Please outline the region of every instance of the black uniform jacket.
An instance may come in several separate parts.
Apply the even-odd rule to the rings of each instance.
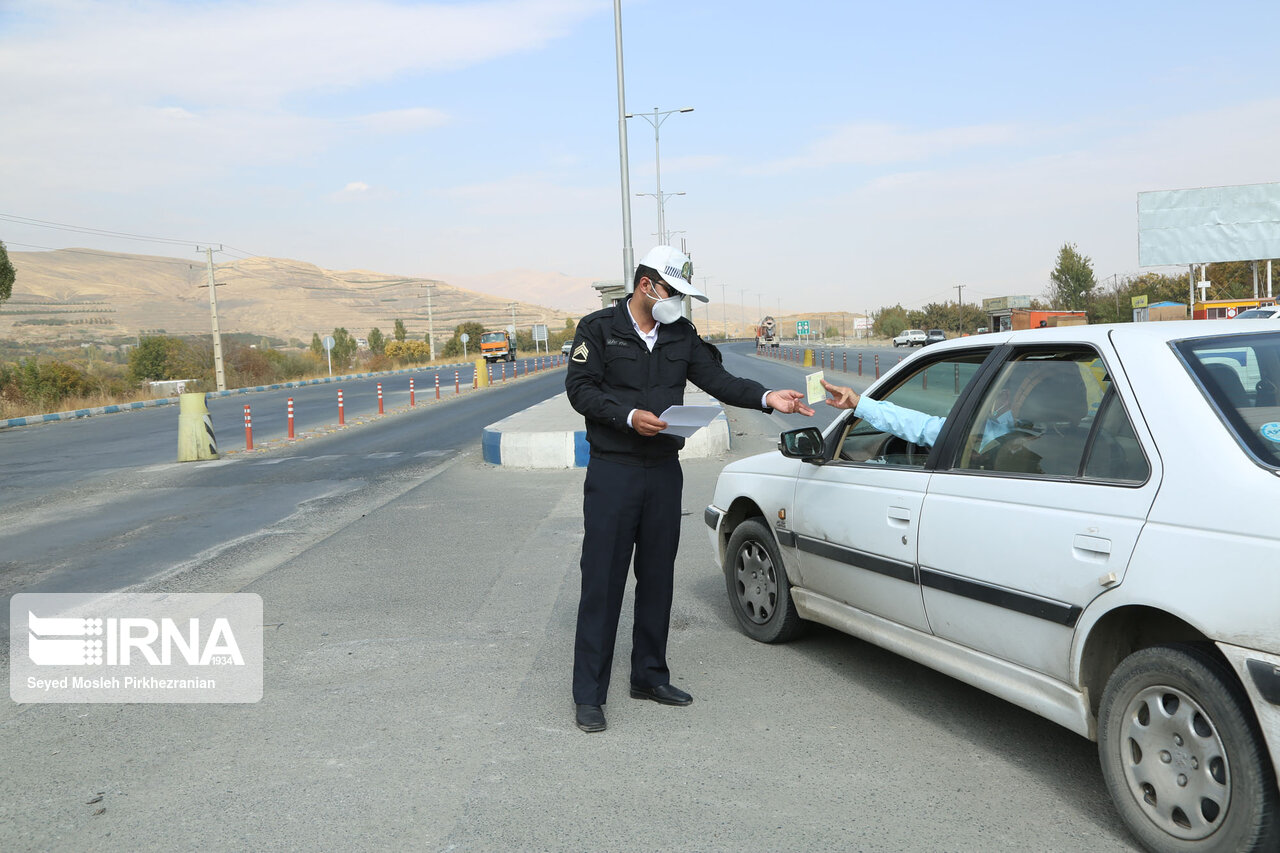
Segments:
[[[578,325],[565,380],[567,395],[574,409],[585,416],[587,437],[592,456],[626,463],[646,464],[675,459],[685,439],[663,433],[646,438],[627,425],[627,416],[634,408],[660,415],[669,406],[682,404],[687,380],[719,400],[738,407],[760,410],[765,388],[758,382],[733,376],[721,366],[719,352],[699,337],[694,327],[687,319],[661,325],[653,352],[636,333],[625,301],[586,316]]]

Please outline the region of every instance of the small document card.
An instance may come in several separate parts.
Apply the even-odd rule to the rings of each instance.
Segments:
[[[722,408],[718,406],[672,406],[663,411],[659,416],[668,426],[660,432],[687,438],[703,427],[708,425],[718,416],[722,414]]]
[[[827,393],[822,384],[824,376],[823,370],[818,372],[806,375],[807,401],[810,404],[820,402],[826,399]]]

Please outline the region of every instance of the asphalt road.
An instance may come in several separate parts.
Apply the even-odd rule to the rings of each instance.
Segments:
[[[178,573],[250,538],[312,503],[383,486],[385,481],[415,476],[476,443],[483,427],[562,391],[564,371],[556,368],[438,403],[432,398],[377,418],[375,405],[364,417],[350,416],[345,431],[327,424],[295,442],[260,440],[254,454],[236,453],[212,462],[175,463],[177,407],[48,424],[32,430],[0,435],[0,446],[15,438],[39,437],[14,458],[6,454],[3,510],[9,515],[0,536],[0,593],[118,590],[161,575]],[[267,400],[282,391],[225,398]],[[0,629],[8,625],[8,609],[0,614]]]
[[[581,531],[582,470],[522,471],[483,464],[472,425],[559,388],[562,371],[283,448],[196,467],[168,464],[142,470],[115,489],[92,487],[80,512],[52,504],[38,543],[6,532],[0,549],[49,550],[35,583],[66,583],[71,569],[118,582],[132,561],[166,570],[138,575],[137,592],[256,592],[264,601],[265,695],[250,705],[0,705],[0,850],[291,849],[825,851],[1128,851],[1134,849],[1106,795],[1092,744],[1020,708],[821,626],[785,646],[754,644],[737,629],[701,516],[725,461],[773,448],[778,432],[807,419],[730,410],[734,448],[725,458],[688,461],[670,648],[673,681],[696,696],[689,708],[670,708],[626,697],[631,595],[624,604],[606,733],[587,735],[573,727],[569,680]],[[177,564],[159,544],[199,532],[206,517],[168,518],[178,507],[218,504],[217,525],[249,532]],[[772,387],[797,387],[807,368],[756,358],[731,345],[725,364]],[[136,521],[62,543],[59,528],[92,521],[97,511],[130,515]],[[238,500],[259,512],[279,500],[274,514],[231,521]],[[125,555],[106,576],[93,574],[115,551]]]

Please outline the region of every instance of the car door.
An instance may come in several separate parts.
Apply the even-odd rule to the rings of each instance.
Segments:
[[[1014,350],[987,386],[963,429],[947,440],[954,462],[939,465],[924,501],[919,557],[921,586],[930,628],[936,635],[1060,679],[1068,678],[1070,648],[1076,621],[1090,600],[1120,582],[1158,487],[1158,458],[1146,450],[1118,386],[1099,352],[1086,346]]]
[[[829,462],[800,466],[788,532],[781,537],[798,550],[803,587],[837,601],[923,631],[928,630],[916,571],[917,526],[930,476],[926,466],[930,448],[918,447],[879,431],[849,413],[830,435]],[[936,416],[947,417],[991,349],[971,350],[922,362],[889,390],[881,399]]]

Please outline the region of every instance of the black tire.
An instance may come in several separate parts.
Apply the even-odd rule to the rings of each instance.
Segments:
[[[1117,810],[1134,836],[1154,853],[1218,853],[1280,850],[1280,819],[1276,783],[1266,748],[1242,688],[1229,670],[1209,655],[1191,646],[1156,646],[1133,653],[1122,661],[1110,677],[1102,697],[1098,725],[1101,768]]]
[[[773,534],[762,520],[757,518],[745,521],[738,525],[730,538],[724,561],[726,587],[731,607],[743,631],[753,639],[766,643],[782,643],[796,636],[803,625],[790,594],[790,586]]]

